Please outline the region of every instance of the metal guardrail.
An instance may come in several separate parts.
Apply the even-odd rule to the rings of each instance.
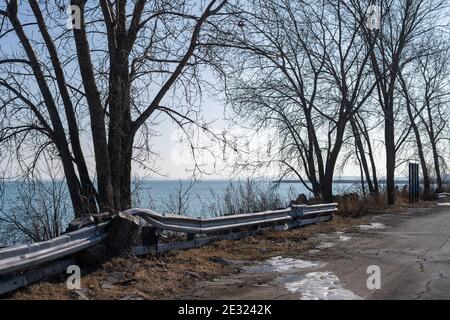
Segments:
[[[260,225],[270,223],[279,223],[284,222],[292,218],[289,214],[292,209],[286,209],[256,213],[224,216],[205,219],[182,216],[184,217],[174,216],[163,216],[153,211],[145,209],[131,209],[124,212],[140,217],[153,226],[159,229],[178,232],[197,234],[205,234],[238,228],[248,227],[256,225]]]
[[[206,245],[219,240],[236,240],[241,238],[257,234],[262,230],[271,229],[283,230],[329,220],[332,213],[337,211],[337,204],[332,204],[308,206],[304,205],[295,205],[291,208],[287,209],[266,212],[258,214],[247,214],[213,218],[206,220],[191,218],[185,223],[191,225],[197,224],[195,229],[184,229],[184,231],[189,230],[197,231],[197,235],[206,235],[187,241],[173,241],[160,243],[150,246],[139,246],[135,247],[135,255],[143,255],[158,252],[165,252],[173,250],[181,250]],[[150,213],[146,210],[133,209],[133,213],[145,219],[145,215]],[[238,230],[229,234],[213,235],[208,234],[218,231],[232,230]],[[211,227],[221,222],[226,224],[223,229],[211,228]],[[257,229],[240,231],[240,229],[257,225]],[[253,221],[255,218],[260,220],[257,224]],[[173,231],[178,231],[178,228],[174,228]],[[163,227],[168,228],[169,224]],[[196,228],[204,228],[199,230]]]
[[[450,196],[450,193],[444,192],[439,193],[437,195],[438,199],[440,199],[445,198]]]
[[[177,232],[181,232],[199,234],[205,234],[232,229],[272,223],[280,223],[289,221],[316,214],[329,213],[337,211],[337,203],[323,204],[309,206],[307,205],[294,205],[290,208],[247,214],[230,215],[205,219],[184,216],[168,215],[164,216],[148,209],[131,209],[124,212],[138,216],[157,228]]]
[[[107,235],[104,229],[108,223],[102,223],[104,224],[88,226],[79,230],[65,234],[59,237],[47,241],[35,243],[27,245],[22,245],[6,248],[0,250],[0,276],[9,273],[22,270],[41,264],[67,256],[93,246],[101,242]]]
[[[158,243],[152,246],[141,246],[135,247],[135,254],[140,255],[157,252],[190,248],[207,244],[221,239],[237,239],[258,232],[258,229],[271,228],[286,229],[322,221],[328,220],[333,212],[337,211],[337,203],[308,206],[304,205],[294,205],[290,208],[278,210],[255,213],[225,216],[204,219],[184,216],[162,215],[148,209],[131,209],[124,212],[139,217],[149,225],[157,229],[190,234],[200,236],[196,239],[165,243]],[[26,245],[21,245],[0,249],[0,295],[27,285],[64,270],[63,267],[73,262],[72,256],[103,241],[107,236],[107,229],[108,221],[97,225],[91,225],[47,241]],[[225,231],[231,232],[221,235],[216,234]],[[245,228],[251,228],[251,230],[241,231]]]

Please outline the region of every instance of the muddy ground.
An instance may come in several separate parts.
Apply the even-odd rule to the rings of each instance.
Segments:
[[[312,250],[302,251],[292,260],[289,255],[272,258],[246,268],[244,272],[227,276],[211,281],[197,282],[195,286],[180,298],[187,299],[319,299],[323,300],[348,299],[450,299],[450,212],[450,203],[446,206],[435,206],[428,208],[413,208],[401,213],[387,214],[372,216],[366,223],[344,233],[336,232],[318,234],[310,240],[319,242]],[[374,280],[374,267],[379,271],[379,283]]]
[[[312,238],[318,233],[329,233],[339,231],[350,231],[354,226],[367,220],[366,218],[346,218],[336,217],[331,221],[285,231],[267,231],[260,235],[238,240],[229,240],[217,242],[204,247],[162,254],[158,256],[124,259],[114,259],[104,263],[96,269],[87,271],[82,277],[81,282],[82,289],[78,291],[67,290],[65,277],[59,276],[49,281],[41,282],[20,290],[8,297],[12,299],[175,299],[185,294],[198,282],[210,280],[229,275],[242,273],[242,266],[235,264],[231,261],[243,261],[252,262],[259,261],[280,255],[285,256],[296,257],[314,247],[318,242]]]
[[[234,241],[221,241],[204,247],[140,258],[120,259],[113,259],[91,270],[82,270],[81,290],[74,291],[67,289],[64,275],[22,289],[6,297],[13,299],[228,299],[264,299],[335,298],[340,299],[367,298],[373,293],[364,291],[366,274],[365,266],[369,261],[360,255],[378,255],[377,250],[362,251],[360,246],[367,246],[373,239],[382,238],[376,234],[387,229],[371,229],[373,221],[380,220],[391,229],[400,226],[402,221],[415,217],[426,216],[425,212],[434,210],[433,204],[430,208],[414,208],[404,207],[395,209],[389,214],[373,214],[350,218],[337,215],[331,221],[285,231],[268,231],[256,236]],[[327,287],[331,283],[331,292],[323,292],[316,288],[318,282]],[[349,285],[352,274],[357,271],[362,274],[360,279]],[[299,292],[298,286],[313,288],[307,292]],[[369,225],[369,230],[362,230],[359,225]],[[358,283],[364,280],[364,285]]]

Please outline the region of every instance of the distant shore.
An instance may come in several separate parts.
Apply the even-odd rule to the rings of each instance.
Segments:
[[[332,183],[349,184],[361,183],[361,179],[336,179],[332,181],[334,182]],[[281,181],[273,180],[272,183],[303,183],[299,180],[283,180]],[[408,184],[408,179],[398,179],[394,181],[397,184]],[[380,184],[385,184],[386,182],[386,180],[385,179],[382,179],[378,180],[379,185]],[[364,182],[366,183],[365,179]]]

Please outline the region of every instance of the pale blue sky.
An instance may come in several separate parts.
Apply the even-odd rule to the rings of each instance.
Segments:
[[[154,152],[159,153],[160,157],[155,164],[161,174],[170,179],[185,178],[190,178],[193,166],[189,153],[178,152],[184,147],[176,143],[177,131],[177,125],[173,123],[167,118],[155,129],[160,135],[153,138],[151,142],[153,146]],[[206,90],[203,92],[202,109],[201,114],[207,121],[216,121],[212,127],[217,134],[231,125],[223,120],[224,106],[220,100],[221,96]],[[9,36],[0,40],[0,49],[6,51],[17,51],[15,35],[12,32]],[[215,173],[209,176],[203,176],[202,179],[212,179],[229,178],[231,170],[223,170],[224,164],[222,163],[216,168]],[[92,172],[94,167],[92,160],[92,147],[88,135],[83,137],[85,142],[83,144],[85,153]],[[376,150],[377,162],[382,177],[385,168],[384,151],[382,145],[378,145]],[[159,178],[161,177],[142,169],[134,163],[133,168],[133,174],[149,178]],[[351,164],[346,166],[341,174],[345,176],[354,176],[359,175],[359,168]],[[204,73],[203,76],[213,83],[216,81],[210,73]],[[33,33],[36,32],[34,27],[28,27],[27,32]],[[214,171],[212,161],[209,165],[208,171]],[[220,159],[220,147],[214,152]],[[246,176],[245,172],[241,177]],[[382,136],[378,137],[381,141]],[[271,175],[275,174],[272,171]]]

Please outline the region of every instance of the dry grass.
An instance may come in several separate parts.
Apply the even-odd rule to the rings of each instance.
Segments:
[[[396,203],[392,206],[387,204],[386,199],[386,194],[381,192],[378,196],[374,195],[368,195],[367,197],[356,199],[350,197],[348,198],[338,198],[337,201],[340,214],[344,216],[357,217],[367,214],[401,213],[412,207],[428,207],[434,203],[434,201],[423,201],[413,204],[409,204],[409,197],[407,192],[403,191],[396,192]]]
[[[139,258],[132,258],[126,259],[118,258],[105,262],[93,270],[85,271],[82,278],[82,290],[78,293],[66,288],[64,275],[59,276],[52,280],[39,283],[15,292],[8,298],[15,299],[170,299],[175,298],[188,289],[198,280],[209,280],[238,271],[235,265],[220,263],[217,258],[245,261],[257,261],[280,255],[295,258],[315,246],[316,242],[311,238],[318,233],[329,233],[339,231],[353,231],[356,225],[368,222],[364,215],[369,214],[402,213],[412,207],[428,207],[434,203],[422,201],[418,204],[408,205],[408,198],[399,193],[396,206],[386,206],[384,194],[379,197],[369,197],[355,201],[355,199],[338,199],[339,211],[331,221],[285,231],[267,231],[258,236],[248,237],[237,241],[227,240],[214,243],[204,247]]]
[[[318,233],[325,233],[339,231],[350,231],[356,224],[365,223],[365,218],[355,218],[336,217],[332,221],[285,231],[268,231],[258,236],[250,237],[236,241],[227,240],[218,242],[199,248],[182,251],[172,252],[158,256],[151,256],[143,258],[115,259],[104,263],[91,273],[83,275],[81,294],[67,289],[61,276],[53,281],[42,282],[16,292],[9,298],[16,299],[81,299],[85,298],[94,299],[166,299],[175,298],[182,292],[192,286],[194,282],[205,279],[209,280],[238,271],[235,266],[218,263],[214,258],[218,257],[233,260],[255,261],[269,258],[278,255],[295,257],[316,245],[310,238]]]

